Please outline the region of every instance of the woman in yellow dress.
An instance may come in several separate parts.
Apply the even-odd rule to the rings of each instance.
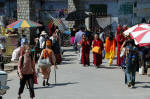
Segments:
[[[105,50],[106,54],[105,55],[105,59],[109,59],[109,65],[112,65],[114,56],[116,55],[116,42],[115,37],[114,37],[112,32],[110,32],[108,37],[106,37],[106,41]]]

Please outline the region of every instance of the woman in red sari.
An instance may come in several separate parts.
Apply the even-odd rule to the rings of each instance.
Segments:
[[[121,66],[122,60],[124,59],[120,58],[120,49],[122,45],[125,40],[125,37],[124,37],[122,32],[119,32],[121,33],[117,35],[117,65],[120,66]]]
[[[83,66],[84,66],[88,65],[89,67],[90,63],[90,57],[89,59],[90,53],[90,42],[87,38],[85,34],[83,34],[82,37],[81,43],[82,49],[81,60],[81,64],[83,64]]]
[[[93,53],[93,64],[98,68],[102,63],[102,54]],[[95,34],[94,39],[92,43],[92,47],[96,47],[97,46],[101,48],[101,52],[103,49],[103,43],[99,38],[98,34]]]

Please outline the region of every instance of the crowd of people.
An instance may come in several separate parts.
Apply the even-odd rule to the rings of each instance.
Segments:
[[[85,28],[81,27],[80,30],[78,27],[78,29],[74,27],[72,30],[71,37],[71,45],[73,45],[74,50],[78,52],[79,54],[79,63],[83,64],[84,68],[86,66],[90,66],[90,50],[92,50],[93,54],[93,65],[97,68],[99,68],[101,66],[103,58],[108,59],[109,59],[108,63],[111,67],[112,64],[114,64],[121,67],[125,72],[125,82],[128,86],[129,87],[134,87],[135,83],[135,77],[136,71],[139,71],[140,73],[140,68],[144,68],[143,71],[144,71],[142,74],[149,72],[147,71],[146,60],[147,62],[150,58],[150,47],[148,46],[141,47],[135,44],[134,40],[132,39],[131,39],[130,35],[126,36],[122,33],[125,31],[129,28],[127,25],[121,26],[119,23],[118,26],[116,30],[116,33],[110,32],[106,32],[101,28],[94,34],[95,33],[91,33],[95,36],[90,35],[89,37],[89,31],[86,31]],[[116,55],[117,57],[117,62],[115,63],[113,62]]]
[[[135,83],[135,79],[136,71],[143,66],[145,74],[147,72],[147,68],[148,68],[146,64],[147,59],[150,59],[150,48],[149,46],[143,47],[136,45],[135,44],[134,40],[128,35],[129,36],[124,36],[123,32],[127,30],[128,28],[126,25],[122,26],[119,23],[118,26],[116,30],[116,33],[110,32],[105,32],[102,28],[98,29],[96,33],[91,33],[93,32],[88,31],[83,27],[77,28],[75,27],[72,29],[70,42],[74,49],[77,54],[78,52],[79,58],[78,56],[79,63],[83,64],[84,67],[92,65],[90,63],[90,52],[92,49],[93,55],[93,64],[96,68],[100,68],[102,63],[103,59],[109,59],[108,63],[111,67],[114,64],[120,66],[125,72],[125,84],[127,84],[129,88],[130,87],[134,87]],[[35,63],[37,63],[39,67],[40,71],[42,75],[43,81],[42,85],[44,86],[48,86],[50,85],[49,81],[51,69],[51,67],[53,64],[56,70],[58,68],[56,64],[60,64],[62,60],[62,54],[63,52],[61,48],[61,34],[58,28],[55,28],[55,31],[50,35],[48,34],[44,31],[41,32],[40,37],[36,38],[35,39],[35,44],[34,46],[30,46],[27,39],[25,35],[23,34],[21,39],[19,43],[21,45],[15,50],[14,51],[12,56],[17,57],[17,53],[19,53],[18,73],[20,80],[20,86],[18,94],[18,99],[21,99],[21,95],[23,92],[25,85],[29,87],[31,99],[35,98],[34,91],[34,84],[37,84],[37,78],[36,74]],[[114,63],[114,59],[117,54],[117,61],[118,62]],[[43,63],[45,64],[47,65],[43,65]]]
[[[18,93],[18,99],[21,99],[21,95],[23,92],[25,85],[29,88],[30,96],[31,99],[32,99],[35,97],[34,90],[34,84],[36,84],[38,83],[37,78],[37,73],[39,70],[42,75],[43,81],[42,85],[44,86],[48,86],[50,85],[49,81],[51,69],[51,67],[53,64],[56,70],[57,68],[57,66],[56,65],[61,63],[62,57],[62,53],[60,37],[60,32],[58,28],[56,28],[54,32],[50,35],[44,31],[41,32],[40,37],[36,38],[35,39],[35,44],[31,46],[28,41],[25,34],[22,34],[22,36],[20,40],[18,48],[14,50],[13,54],[12,55],[12,61],[16,60],[17,58],[18,57],[19,57],[18,68],[18,75],[20,79],[20,87]],[[37,62],[38,66],[38,70],[36,71],[35,65]]]

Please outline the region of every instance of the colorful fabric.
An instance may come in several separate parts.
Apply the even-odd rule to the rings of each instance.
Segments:
[[[7,26],[7,28],[14,28],[12,29],[19,28],[25,28],[34,27],[38,27],[43,26],[41,24],[28,20],[19,20]]]
[[[106,53],[105,55],[105,59],[110,59],[109,62],[110,66],[113,62],[113,59],[116,54],[116,44],[115,39],[114,37],[112,41],[109,40],[109,37],[107,37],[106,40],[106,45],[105,49]]]
[[[133,30],[130,34],[131,38],[134,39],[136,45],[145,46],[150,46],[150,38],[149,40],[150,34],[150,24],[139,24],[138,27]]]
[[[98,65],[102,64],[102,54],[93,53],[93,64],[96,66],[100,66]],[[93,40],[93,47],[96,47],[97,46],[101,48],[101,52],[103,49],[103,42],[99,39],[97,40]]]
[[[43,49],[43,58],[46,59],[46,57],[50,57],[48,58],[52,61],[53,60],[52,55],[52,50],[48,49]]]
[[[93,47],[92,50],[93,52],[98,54],[102,54],[101,48],[97,46]]]
[[[72,37],[71,38],[70,42],[72,46],[74,44],[75,36],[74,36]]]

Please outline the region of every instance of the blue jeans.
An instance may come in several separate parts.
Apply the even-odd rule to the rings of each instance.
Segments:
[[[73,44],[73,48],[75,52],[76,51],[79,49],[77,49],[77,45],[75,44]]]
[[[102,56],[104,60],[105,57],[105,50],[102,50]]]
[[[130,83],[134,86],[135,85],[135,81],[136,71],[136,65],[134,63],[132,66],[128,66],[126,67],[125,76],[125,82],[126,84]]]

